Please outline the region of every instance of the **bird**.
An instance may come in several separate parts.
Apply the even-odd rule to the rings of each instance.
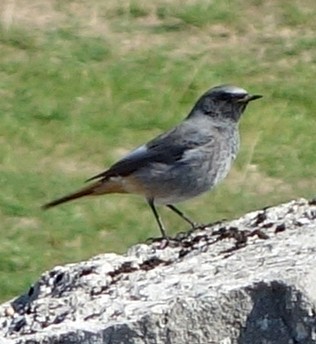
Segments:
[[[89,184],[79,190],[45,204],[41,208],[46,209],[83,197],[115,193],[137,194],[144,197],[152,211],[159,228],[162,238],[168,238],[166,229],[157,210],[157,205],[164,205],[181,217],[194,228],[197,224],[174,205],[187,200],[212,189],[227,176],[239,150],[240,142],[238,124],[249,102],[261,98],[262,95],[249,93],[243,88],[231,85],[219,85],[208,90],[199,98],[187,116],[176,126],[133,150],[106,170],[86,180]]]

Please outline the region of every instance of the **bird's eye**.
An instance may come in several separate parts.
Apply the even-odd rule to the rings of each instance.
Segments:
[[[232,99],[232,95],[228,93],[224,93],[220,94],[218,98],[220,99],[218,100],[227,101],[228,101]]]

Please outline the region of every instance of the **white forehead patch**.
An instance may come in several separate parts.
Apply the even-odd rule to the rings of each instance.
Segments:
[[[228,85],[230,86],[225,86],[224,91],[228,93],[235,94],[245,94],[245,95],[249,93],[244,89],[239,87],[233,86]]]
[[[210,95],[214,94],[223,93],[234,95],[247,95],[248,93],[246,90],[240,87],[235,86],[231,85],[219,85],[221,86],[217,86],[209,90],[206,94],[206,95]]]

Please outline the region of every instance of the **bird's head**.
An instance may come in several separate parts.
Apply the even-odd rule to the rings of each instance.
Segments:
[[[248,93],[245,89],[238,87],[230,85],[221,85],[210,89],[204,94],[199,99],[190,113],[188,117],[191,118],[195,116],[205,115],[218,120],[231,120],[237,122],[240,118],[245,109],[249,102],[262,97],[261,95],[253,95]]]

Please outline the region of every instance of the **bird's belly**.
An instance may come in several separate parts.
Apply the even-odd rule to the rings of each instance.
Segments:
[[[182,202],[197,196],[211,189],[223,179],[225,178],[231,166],[232,160],[223,159],[226,160],[211,169],[208,160],[197,166],[192,165],[188,166],[184,165],[163,171],[163,167],[159,173],[159,167],[149,171],[136,178],[142,182],[145,197],[154,199],[156,204],[170,204]]]

